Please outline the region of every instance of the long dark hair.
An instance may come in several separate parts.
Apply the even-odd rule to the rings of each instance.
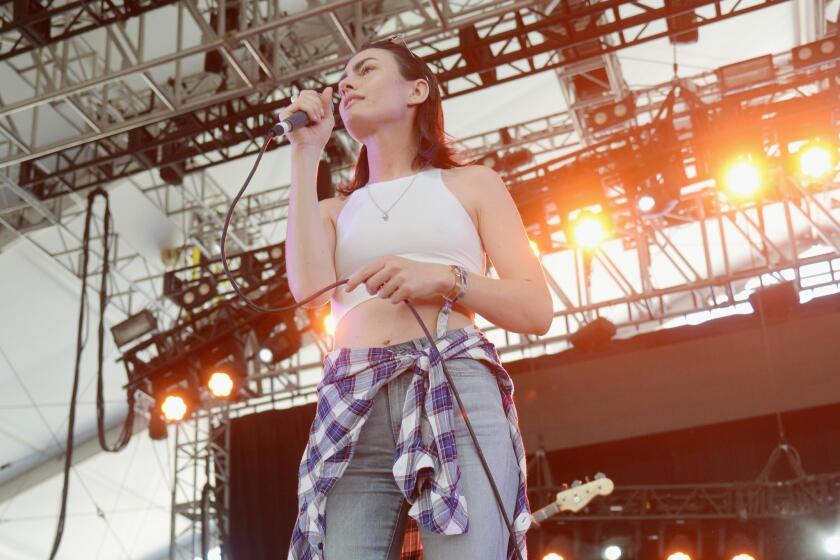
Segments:
[[[429,86],[429,94],[426,100],[420,104],[415,115],[415,123],[419,138],[419,150],[413,161],[414,168],[421,168],[427,165],[434,167],[447,169],[467,165],[464,156],[452,146],[452,138],[444,130],[444,119],[440,87],[436,77],[426,64],[403,45],[389,40],[366,43],[360,50],[375,48],[389,51],[395,59],[401,75],[405,80],[425,79]],[[337,187],[338,193],[345,197],[357,189],[367,184],[369,180],[369,170],[366,146],[362,145],[355,164],[354,175],[349,184]]]

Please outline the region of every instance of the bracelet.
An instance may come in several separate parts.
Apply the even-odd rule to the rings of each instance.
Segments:
[[[458,265],[450,265],[450,269],[455,277],[456,280],[454,285],[444,297],[445,299],[453,302],[465,296],[468,286],[467,270],[463,267]]]

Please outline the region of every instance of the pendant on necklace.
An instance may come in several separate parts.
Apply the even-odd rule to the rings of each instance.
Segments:
[[[383,214],[382,217],[383,221],[387,221],[388,220],[388,216],[387,214]]]

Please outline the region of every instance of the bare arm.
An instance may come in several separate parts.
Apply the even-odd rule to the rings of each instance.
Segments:
[[[540,262],[532,252],[520,214],[504,183],[494,170],[483,166],[471,166],[461,171],[467,174],[465,180],[479,189],[478,202],[479,233],[486,251],[500,278],[496,279],[469,273],[469,290],[460,302],[496,325],[509,331],[542,335],[549,330],[553,317],[553,305],[551,295]],[[444,294],[455,284],[451,273],[442,290]]]
[[[295,300],[299,302],[336,281],[334,262],[335,232],[329,212],[329,200],[317,201],[316,180],[318,158],[303,152],[292,151],[291,180],[287,226],[285,260],[290,290]],[[318,307],[327,302],[334,292],[334,288],[303,306],[307,308]]]

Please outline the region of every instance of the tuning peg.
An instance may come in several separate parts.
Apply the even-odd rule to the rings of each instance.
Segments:
[[[582,485],[582,483],[580,480],[576,480],[572,482],[571,487],[578,487]]]
[[[606,476],[604,473],[600,472],[599,472],[594,475],[594,479],[597,480],[603,479],[607,477]]]

